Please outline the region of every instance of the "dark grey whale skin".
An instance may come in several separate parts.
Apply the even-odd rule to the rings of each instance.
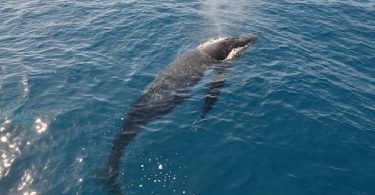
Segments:
[[[201,80],[207,70],[211,69],[217,64],[223,63],[226,58],[232,49],[252,45],[255,41],[257,37],[246,37],[242,38],[228,38],[215,44],[206,46],[203,50],[195,49],[186,53],[168,65],[164,71],[158,74],[153,82],[147,87],[142,95],[134,102],[130,106],[128,110],[127,117],[120,132],[116,136],[113,141],[112,148],[107,161],[105,172],[105,187],[107,192],[121,194],[120,186],[117,180],[120,170],[121,159],[127,146],[137,134],[140,131],[141,127],[151,121],[172,111],[175,106],[183,102],[189,95],[190,89]],[[207,114],[216,100],[220,90],[223,86],[223,80],[218,82],[213,81],[205,99],[201,119]],[[220,75],[224,73],[224,68],[222,71],[218,71]]]

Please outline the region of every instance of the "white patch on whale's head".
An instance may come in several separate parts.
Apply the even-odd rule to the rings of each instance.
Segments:
[[[202,44],[198,46],[198,50],[202,53],[211,58],[215,60],[222,61],[231,60],[238,56],[247,48],[254,44],[257,38],[254,36],[250,36],[252,37],[242,37],[238,38],[228,37],[221,37],[214,39],[209,40]]]
[[[213,38],[199,45],[198,48],[201,51],[203,51],[207,46],[218,43],[222,41],[223,41],[229,37],[216,37],[218,38]]]
[[[239,47],[232,49],[228,55],[227,56],[225,60],[231,60],[239,56],[244,50],[250,46],[251,45],[246,45],[242,47]]]

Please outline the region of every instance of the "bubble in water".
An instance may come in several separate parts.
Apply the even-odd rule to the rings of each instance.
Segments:
[[[36,129],[38,133],[42,133],[46,131],[48,126],[46,122],[44,122],[39,118],[37,119],[36,119],[34,123],[35,123],[35,129]]]
[[[7,142],[8,140],[6,136],[3,136],[0,138],[1,142]]]

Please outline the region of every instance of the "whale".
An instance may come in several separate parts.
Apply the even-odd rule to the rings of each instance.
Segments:
[[[196,48],[190,50],[173,61],[161,72],[156,75],[154,81],[147,86],[142,94],[129,106],[126,118],[121,129],[113,140],[112,147],[107,160],[104,171],[105,189],[108,192],[112,192],[121,194],[121,191],[118,179],[121,168],[121,160],[126,148],[146,124],[172,111],[175,107],[183,102],[186,98],[190,97],[190,92],[193,86],[197,84],[204,76],[206,72],[211,69],[215,69],[207,94],[203,99],[204,103],[199,118],[193,123],[197,124],[203,121],[217,100],[221,89],[224,87],[224,75],[231,63],[236,59],[248,48],[254,44],[257,39],[255,36],[244,36],[240,37],[221,37],[209,40],[201,44]]]

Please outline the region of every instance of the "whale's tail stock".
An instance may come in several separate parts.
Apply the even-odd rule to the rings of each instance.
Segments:
[[[97,172],[96,177],[97,182],[104,187],[107,192],[111,194],[125,194],[121,190],[122,183],[118,179],[120,173],[120,169],[121,161],[124,152],[129,144],[137,134],[140,128],[139,124],[131,123],[127,121],[124,126],[121,130],[116,136],[113,141],[111,151],[109,155],[106,163],[105,168]]]

